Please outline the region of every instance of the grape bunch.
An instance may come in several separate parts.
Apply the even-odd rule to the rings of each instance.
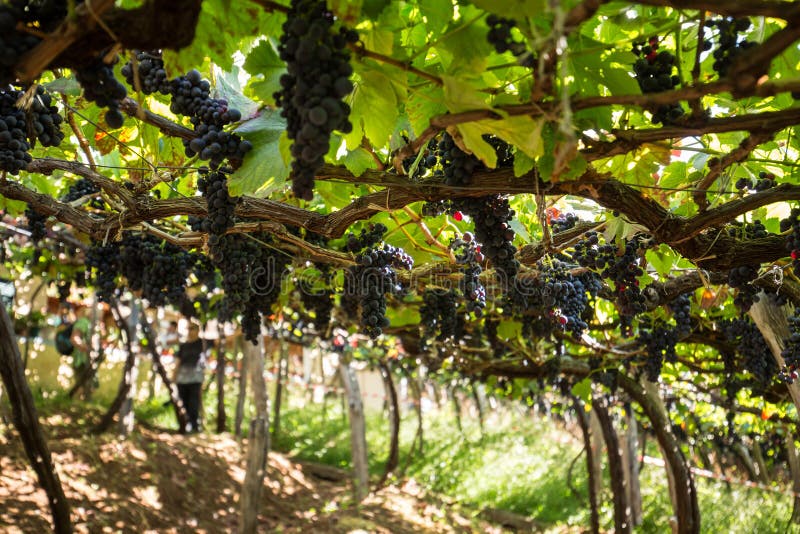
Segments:
[[[317,333],[321,336],[327,332],[331,319],[331,315],[333,308],[333,293],[328,289],[321,289],[315,290],[310,282],[303,280],[298,280],[297,285],[300,295],[301,302],[306,309],[314,312],[314,317],[313,322]]]
[[[231,197],[228,192],[226,172],[230,170],[224,167],[216,171],[211,171],[203,166],[199,171],[198,189],[206,199],[208,208],[208,216],[199,223],[199,230],[214,235],[221,235],[234,225],[234,211],[238,201],[238,197]]]
[[[119,271],[126,278],[128,288],[133,291],[141,291],[144,299],[152,306],[163,306],[169,303],[178,306],[186,299],[187,278],[195,262],[193,257],[180,247],[150,235],[127,232],[119,244]]]
[[[25,31],[21,31],[17,28],[18,22],[30,22],[35,10],[26,10],[28,2],[22,2],[18,0],[12,2],[5,2],[0,5],[0,83],[4,84],[13,82],[15,78],[13,69],[23,55],[41,42],[41,38]]]
[[[187,158],[197,156],[202,160],[209,160],[210,168],[217,169],[226,158],[229,165],[235,169],[240,166],[245,156],[252,148],[252,144],[238,135],[224,131],[224,127],[241,119],[241,111],[228,106],[227,100],[212,98],[210,94],[210,81],[203,79],[198,70],[192,70],[170,82],[170,92],[172,96],[170,109],[174,114],[188,116],[198,137],[183,141]]]
[[[662,321],[658,321],[650,328],[644,327],[639,329],[638,338],[638,342],[645,348],[646,354],[644,368],[646,378],[651,382],[657,382],[660,375],[664,361],[671,362],[677,362],[677,356],[675,348],[678,340],[678,334],[677,329],[671,327]]]
[[[437,148],[438,144],[435,139],[431,139],[423,150],[413,174],[410,174],[414,163],[417,159],[418,155],[413,155],[406,158],[402,161],[403,169],[406,175],[413,179],[419,179],[430,175],[434,176],[443,175],[443,173],[440,169],[436,169],[439,160]]]
[[[782,352],[782,356],[784,360],[785,366],[779,373],[779,379],[786,383],[792,383],[797,379],[800,372],[800,308],[795,308],[794,313],[788,319],[789,330],[790,334],[789,338],[785,340],[785,347]]]
[[[273,94],[277,104],[282,108],[281,114],[287,121],[287,134],[291,140],[293,193],[299,198],[309,200],[313,198],[314,179],[329,149],[330,135],[335,129],[348,134],[353,127],[349,120],[350,108],[343,100],[354,88],[349,78],[353,71],[349,61],[351,57],[346,44],[357,42],[359,38],[356,32],[341,26],[338,32],[333,30],[335,18],[324,0],[292,0],[278,48],[280,58],[287,63],[287,73],[280,77],[281,90]]]
[[[385,225],[379,223],[369,226],[369,229],[362,229],[358,236],[350,231],[346,240],[346,251],[356,253],[366,248],[371,248],[380,242],[388,229]]]
[[[748,240],[765,238],[769,235],[763,223],[757,220],[756,222],[742,224],[735,222],[728,228],[728,233],[731,237],[747,239]]]
[[[800,277],[800,208],[794,207],[791,211],[789,217],[780,221],[780,229],[781,233],[787,233],[786,238],[786,249],[789,253],[792,260],[793,272]]]
[[[768,173],[762,170],[759,174],[758,179],[754,181],[748,178],[741,178],[736,181],[735,186],[736,189],[742,192],[751,191],[761,192],[772,188],[777,185],[776,176],[772,173]]]
[[[739,290],[734,298],[734,304],[744,312],[748,311],[754,302],[758,302],[759,298],[758,294],[759,290],[752,282],[757,278],[760,265],[756,264],[752,265],[745,265],[732,268],[729,273],[728,285],[732,288]]]
[[[578,216],[573,213],[568,213],[564,214],[560,214],[556,217],[549,218],[549,223],[554,233],[559,233],[575,227],[580,220]]]
[[[32,158],[28,152],[31,147],[26,137],[28,128],[25,111],[16,106],[19,98],[23,95],[22,91],[7,89],[0,92],[0,169],[15,175],[21,170],[26,169]]]
[[[481,317],[486,304],[486,291],[480,280],[482,269],[481,264],[485,259],[480,246],[476,243],[474,235],[466,231],[460,238],[456,238],[451,242],[450,247],[455,253],[456,263],[460,266],[459,270],[464,275],[459,282],[459,288],[467,301],[466,306],[467,313],[471,313],[476,317]]]
[[[491,195],[486,197],[460,199],[453,201],[454,206],[460,207],[463,212],[471,216],[474,222],[474,230],[477,241],[482,244],[482,252],[492,263],[495,269],[497,277],[504,287],[510,287],[519,269],[520,264],[515,257],[517,250],[513,243],[515,232],[509,225],[515,214],[514,210],[510,206],[508,198],[502,195]]]
[[[634,75],[643,93],[653,93],[671,90],[680,84],[680,78],[672,72],[677,63],[676,58],[673,53],[663,50],[659,52],[659,43],[657,37],[650,37],[647,42],[635,42],[632,48],[632,53],[638,57],[633,66]],[[684,114],[684,110],[679,103],[660,105],[653,114],[652,119],[653,123],[672,124]]]
[[[70,185],[66,193],[61,197],[61,201],[64,202],[71,203],[85,197],[92,197],[89,204],[96,209],[103,209],[104,205],[102,200],[99,196],[100,188],[86,178],[81,178],[80,180]]]
[[[403,288],[398,279],[396,269],[410,270],[413,265],[413,259],[402,250],[386,243],[366,249],[356,257],[357,265],[350,267],[347,275],[352,278],[350,287],[354,288],[359,299],[359,304],[361,312],[361,324],[363,332],[374,339],[382,335],[383,329],[390,325],[386,313],[386,295],[402,293]]]
[[[48,217],[40,213],[29,205],[25,211],[25,215],[27,219],[27,229],[30,233],[30,239],[35,243],[37,243],[43,239],[46,235],[46,231],[47,229],[45,224]]]
[[[95,289],[100,300],[108,303],[112,302],[117,290],[117,278],[119,273],[120,259],[120,247],[118,242],[109,242],[105,243],[98,241],[93,241],[86,253],[86,258],[85,263],[87,270],[91,275],[92,282]]]
[[[208,239],[209,253],[212,263],[221,271],[226,314],[221,319],[226,320],[231,319],[244,308],[245,304],[250,300],[253,290],[251,279],[253,271],[260,263],[261,257],[261,247],[251,239],[239,234],[229,234],[217,235],[211,234]]]
[[[527,49],[525,43],[517,40],[512,36],[512,30],[517,24],[515,20],[501,17],[490,13],[486,20],[489,30],[487,34],[487,40],[495,49],[497,53],[501,54],[509,51],[516,57],[519,64],[525,67],[533,67],[535,64],[535,58]]]
[[[714,62],[712,68],[722,77],[726,76],[735,59],[744,51],[757,45],[757,43],[749,41],[740,34],[749,30],[752,24],[748,18],[724,17],[705,21],[704,26],[712,31],[716,27],[717,46],[713,53]],[[714,46],[711,38],[705,38],[703,42],[703,48],[708,51]]]
[[[624,241],[624,248],[620,251],[615,244],[600,244],[598,233],[593,231],[587,233],[582,240],[576,244],[572,255],[574,260],[581,266],[591,269],[599,273],[602,278],[611,280],[615,283],[614,291],[620,313],[625,319],[629,319],[645,310],[645,299],[639,287],[638,277],[643,275],[644,271],[639,265],[639,256],[644,240],[644,236],[638,234]]]
[[[47,147],[54,146],[59,146],[64,139],[64,135],[60,127],[63,121],[57,107],[53,105],[53,100],[51,95],[46,92],[43,86],[39,85],[36,89],[36,94],[33,99],[27,112],[27,122],[29,134],[32,134],[42,145]]]
[[[75,72],[76,78],[83,90],[84,97],[88,100],[95,103],[100,107],[108,108],[105,114],[105,121],[110,128],[115,129],[122,127],[124,122],[124,118],[119,108],[120,102],[127,97],[127,89],[115,77],[112,66],[104,62],[102,56],[95,59],[88,65],[78,68]]]
[[[129,86],[136,88],[135,78],[138,74],[139,83],[141,92],[146,95],[153,94],[157,92],[166,95],[170,95],[173,86],[169,80],[165,69],[163,60],[159,53],[138,52],[136,55],[136,66],[131,60],[122,67],[121,72]]]
[[[777,365],[768,344],[755,324],[747,318],[739,318],[730,320],[721,321],[716,324],[728,342],[736,345],[737,352],[742,358],[742,367],[756,379],[758,385],[762,387],[767,386],[778,372]]]
[[[537,276],[521,276],[516,279],[513,291],[508,296],[508,307],[521,317],[531,334],[541,338],[550,338],[554,331],[568,331],[578,339],[586,329],[593,310],[589,299],[595,297],[601,288],[601,282],[598,276],[592,272],[573,273],[574,266],[549,256],[536,264]]]
[[[461,337],[463,325],[463,317],[459,314],[457,309],[458,305],[456,292],[452,289],[446,291],[442,289],[426,289],[423,295],[423,303],[420,309],[420,323],[422,327],[424,338],[432,338],[442,341]]]
[[[672,313],[673,318],[676,324],[676,332],[679,339],[687,336],[693,331],[693,323],[691,315],[691,302],[689,293],[683,293],[670,302],[668,306]]]

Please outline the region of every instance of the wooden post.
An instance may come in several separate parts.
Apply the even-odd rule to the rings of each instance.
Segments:
[[[390,436],[390,448],[383,474],[377,485],[379,487],[383,486],[391,473],[396,470],[399,464],[399,432],[400,422],[399,403],[390,368],[385,362],[379,362],[379,366],[383,380],[386,395],[389,414]]]
[[[597,489],[599,485],[596,479],[598,470],[595,465],[595,456],[592,452],[592,444],[590,432],[590,418],[586,411],[585,405],[578,397],[573,395],[572,398],[577,418],[583,438],[586,456],[588,479],[587,485],[590,508],[590,524],[592,534],[598,534],[600,530],[599,524],[598,493]]]
[[[39,421],[32,394],[26,380],[22,361],[12,323],[4,306],[0,304],[0,375],[12,408],[12,421],[22,440],[25,451],[41,485],[45,491],[52,514],[54,530],[57,534],[66,534],[72,532],[69,503],[64,494],[58,475],[55,470],[43,431]]]
[[[625,483],[625,467],[623,463],[618,436],[614,428],[612,420],[607,408],[607,400],[595,397],[592,404],[592,411],[596,413],[599,421],[606,445],[608,459],[610,482],[613,496],[615,532],[623,534],[632,532],[630,510]]]
[[[132,371],[135,364],[136,354],[133,349],[132,344],[132,335],[130,326],[126,320],[120,314],[118,308],[111,308],[114,313],[116,322],[124,336],[127,355],[117,394],[111,405],[106,412],[101,418],[100,422],[94,427],[93,432],[98,433],[105,432],[112,424],[115,416],[119,413],[122,406],[129,393],[131,387]]]
[[[463,434],[463,428],[461,416],[461,406],[457,396],[457,391],[454,386],[450,391],[451,400],[455,418],[457,428],[459,433]]]
[[[138,366],[139,361],[138,357],[139,349],[136,332],[140,314],[145,314],[137,300],[131,299],[131,312],[128,319],[129,329],[131,336],[131,347],[135,356],[132,360],[132,365],[128,369],[128,375],[125,380],[128,385],[127,390],[119,410],[118,432],[120,436],[126,437],[133,431],[134,423],[134,419],[133,402],[137,392]]]
[[[351,436],[351,448],[354,473],[354,493],[356,502],[360,503],[367,495],[369,488],[368,462],[366,436],[366,426],[361,395],[356,375],[348,361],[341,361],[339,367],[340,377],[347,397]]]
[[[800,524],[800,496],[797,495],[800,493],[800,461],[794,442],[794,435],[791,431],[787,431],[785,442],[792,481],[792,490],[795,494],[793,508],[791,518],[791,523]]]
[[[289,362],[288,345],[286,341],[282,340],[279,343],[280,349],[277,362],[275,400],[273,408],[272,435],[272,440],[275,441],[280,431],[280,422],[282,403],[284,384],[288,370]]]
[[[625,444],[623,448],[623,458],[627,465],[629,502],[631,507],[631,520],[634,527],[641,525],[643,520],[642,500],[639,476],[639,460],[637,456],[638,444],[638,424],[636,420],[635,415],[630,403],[626,403],[625,409],[626,413],[627,425],[625,437]]]
[[[241,496],[241,518],[239,532],[243,534],[255,534],[257,530],[260,499],[266,468],[269,447],[268,416],[269,412],[267,388],[264,378],[264,353],[263,340],[259,339],[257,346],[245,341],[245,350],[251,365],[251,374],[255,414],[250,427],[250,433],[248,439],[247,464],[246,473]]]
[[[180,431],[185,431],[188,426],[188,418],[184,407],[177,391],[177,387],[170,379],[161,359],[154,333],[150,323],[145,313],[142,313],[140,317],[140,323],[147,342],[148,348],[151,355],[153,368],[159,375],[169,394],[170,401],[175,412]]]
[[[753,304],[748,313],[767,342],[779,369],[785,367],[785,362],[782,356],[782,351],[784,347],[784,341],[790,337],[786,308],[777,305],[762,293],[759,301]],[[800,385],[797,381],[786,385],[796,409],[800,414]]]
[[[242,349],[241,341],[237,339],[237,349],[240,353],[239,363],[238,390],[236,407],[234,432],[237,437],[242,437],[242,427],[244,416],[244,412],[247,389],[248,370],[250,363],[249,351]]]
[[[752,445],[753,457],[756,463],[758,470],[759,481],[763,484],[770,484],[770,478],[769,473],[760,444],[757,439],[753,438]]]
[[[216,372],[217,400],[216,432],[221,433],[225,431],[226,427],[225,393],[224,389],[225,383],[226,353],[225,346],[224,329],[220,323],[218,329],[217,363]]]
[[[603,437],[602,429],[599,420],[595,411],[592,408],[588,413],[591,442],[591,448],[587,453],[593,455],[593,461],[594,475],[589,479],[594,481],[594,491],[596,495],[600,496],[602,492],[603,470],[603,450],[605,443]]]

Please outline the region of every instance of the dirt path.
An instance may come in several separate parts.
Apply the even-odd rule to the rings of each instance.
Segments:
[[[198,435],[187,437],[141,429],[127,441],[120,441],[111,435],[89,436],[67,416],[51,415],[42,421],[49,430],[49,443],[67,496],[71,503],[76,532],[197,533],[235,532],[238,518],[238,494],[244,476],[241,444],[227,435]],[[260,531],[292,533],[333,533],[366,532],[409,534],[428,533],[501,533],[501,529],[470,517],[468,512],[445,506],[437,506],[422,499],[420,490],[412,482],[400,487],[390,487],[370,496],[358,509],[352,506],[348,485],[317,479],[300,465],[279,454],[271,454],[260,519]],[[50,531],[49,512],[44,493],[38,486],[15,434],[0,423],[0,531],[12,533],[37,533]]]

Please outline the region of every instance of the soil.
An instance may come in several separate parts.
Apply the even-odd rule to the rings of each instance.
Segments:
[[[47,431],[53,459],[70,503],[75,532],[196,533],[236,532],[239,515],[238,494],[244,478],[246,440],[238,441],[229,434],[201,434],[186,436],[139,427],[127,440],[109,434],[95,436],[88,433],[91,421],[87,414],[49,414],[41,418]],[[259,519],[259,532],[306,533],[500,533],[504,530],[476,518],[474,512],[434,499],[426,499],[424,491],[411,481],[374,492],[359,506],[353,505],[349,483],[318,479],[308,465],[295,462],[281,454],[271,453]],[[51,531],[49,508],[13,427],[0,425],[0,531],[11,533],[36,533]]]

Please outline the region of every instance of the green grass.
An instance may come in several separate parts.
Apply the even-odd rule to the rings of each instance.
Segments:
[[[589,524],[585,459],[582,455],[572,468],[572,485],[579,494],[574,496],[567,483],[569,466],[582,449],[578,440],[548,420],[512,413],[490,419],[482,437],[476,421],[464,420],[464,434],[458,432],[452,415],[446,411],[425,415],[425,440],[424,455],[415,454],[410,460],[405,474],[432,490],[476,507],[489,506],[528,515],[559,532],[564,526],[585,527]],[[790,496],[734,485],[729,488],[722,482],[696,477],[703,533],[785,533],[793,502]],[[350,466],[349,429],[338,404],[329,405],[324,418],[319,405],[287,409],[282,416],[282,433],[273,444],[273,448],[300,458],[346,468]],[[640,532],[670,532],[669,519],[672,513],[663,468],[646,464],[641,474],[644,517]],[[370,471],[373,476],[381,474],[388,450],[388,422],[382,413],[369,413],[367,419],[367,435]],[[401,434],[401,465],[405,465],[417,425],[414,413],[409,413],[403,418]],[[602,496],[601,523],[603,529],[613,529],[613,509],[606,471]]]
[[[406,466],[405,474],[431,490],[477,508],[489,506],[532,516],[541,524],[549,525],[553,532],[562,532],[565,527],[581,528],[589,525],[586,483],[585,458],[581,455],[573,465],[571,481],[578,494],[574,495],[567,482],[569,466],[580,452],[581,445],[576,438],[549,420],[508,410],[502,416],[494,415],[488,418],[483,435],[476,421],[464,417],[463,432],[458,432],[452,413],[445,409],[440,412],[426,414],[424,421],[424,452],[409,454],[418,423],[412,411],[404,415],[400,435],[400,466]],[[702,516],[702,533],[763,533],[796,532],[786,528],[793,504],[790,496],[734,485],[729,488],[723,483],[695,476]],[[295,457],[344,468],[350,468],[349,426],[339,400],[328,400],[325,411],[319,403],[302,407],[303,397],[293,389],[281,416],[281,431],[272,444],[274,449]],[[671,512],[664,468],[646,465],[641,474],[644,521],[638,532],[668,532]],[[366,414],[370,473],[376,481],[382,472],[389,446],[388,418],[380,412]],[[140,401],[136,408],[137,417],[154,425],[173,429],[177,427],[171,407],[163,404],[167,396],[163,394],[150,401]],[[610,491],[606,472],[601,507],[601,526],[605,531],[614,527]],[[58,395],[47,398],[37,395],[36,401],[51,414],[77,402]],[[213,384],[207,391],[203,407],[207,428],[214,428],[217,393]],[[228,428],[232,428],[235,409],[235,392],[232,386],[226,393]],[[657,454],[654,444],[650,443],[652,456]],[[247,419],[242,426],[246,434]]]

